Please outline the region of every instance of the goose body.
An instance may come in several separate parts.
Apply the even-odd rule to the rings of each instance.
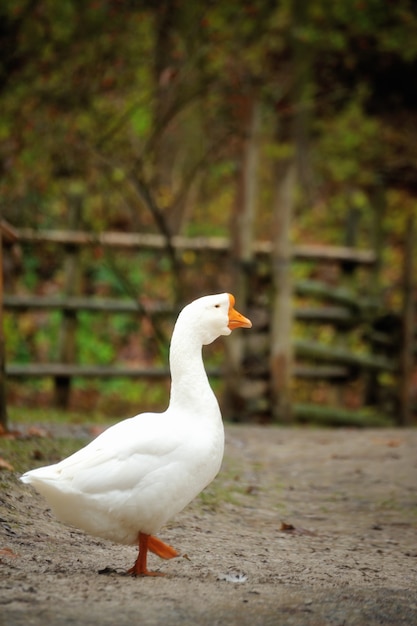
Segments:
[[[164,413],[143,413],[110,427],[89,444],[69,457],[56,464],[29,471],[20,478],[23,482],[32,484],[46,499],[57,518],[90,534],[124,544],[139,544],[139,555],[130,573],[144,575],[149,573],[146,566],[147,551],[151,550],[163,558],[177,556],[177,552],[154,536],[167,521],[179,512],[211,482],[219,471],[224,452],[224,436],[222,419],[218,403],[207,378],[202,358],[202,346],[210,343],[221,335],[228,335],[234,327],[251,327],[251,322],[234,309],[234,298],[228,293],[199,298],[184,308],[178,317],[172,336],[170,350],[171,390],[169,406]]]

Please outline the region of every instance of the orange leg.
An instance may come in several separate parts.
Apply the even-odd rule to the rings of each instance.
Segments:
[[[140,532],[139,533],[138,539],[139,543],[139,551],[138,556],[133,567],[129,569],[127,573],[136,576],[164,576],[164,573],[152,572],[147,569],[147,554],[149,550],[162,558],[167,559],[174,558],[180,554],[170,546],[153,536]]]

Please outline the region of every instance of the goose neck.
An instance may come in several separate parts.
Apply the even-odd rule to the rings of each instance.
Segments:
[[[209,402],[216,401],[210,386],[204,366],[202,355],[202,347],[201,342],[193,341],[192,337],[187,337],[185,341],[181,341],[181,338],[174,334],[172,339],[170,353],[171,385],[171,395],[170,404],[185,407],[195,408]]]

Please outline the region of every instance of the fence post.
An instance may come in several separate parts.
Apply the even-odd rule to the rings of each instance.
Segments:
[[[3,242],[4,244],[4,236],[9,243],[13,243],[17,240],[17,236],[13,228],[6,222],[1,219],[1,211],[0,214],[0,430],[7,432],[8,428],[8,415],[7,408],[6,385],[5,356],[5,342],[3,320],[3,307],[4,285]]]
[[[291,334],[292,330],[293,308],[292,300],[293,292],[291,270],[292,254],[290,235],[296,174],[296,167],[294,159],[289,158],[282,165],[281,175],[278,179],[278,188],[274,211],[273,248],[271,261],[272,269],[271,337],[271,346],[270,369],[272,412],[274,419],[284,422],[292,421],[291,387],[293,363],[292,342]]]
[[[415,220],[413,215],[410,215],[406,221],[406,225],[403,268],[403,295],[402,318],[402,343],[400,357],[400,407],[399,424],[402,426],[410,426],[412,422],[411,392],[411,380],[413,365],[414,343],[414,321],[416,312],[414,302],[414,278],[413,263],[415,231]]]
[[[77,311],[64,309],[59,340],[59,350],[58,359],[60,363],[70,364],[76,362],[76,345]],[[77,295],[79,288],[79,247],[71,244],[66,244],[65,248],[66,252],[65,257],[65,277],[64,292],[67,297]],[[63,409],[67,409],[70,401],[71,387],[71,377],[63,375],[57,375],[54,379],[54,405],[58,408]],[[82,210],[82,194],[73,191],[68,197],[69,212],[68,221],[69,230],[76,230],[79,226],[79,222]]]

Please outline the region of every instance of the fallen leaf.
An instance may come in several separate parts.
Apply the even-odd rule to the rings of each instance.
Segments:
[[[292,525],[285,522],[281,522],[280,532],[286,532],[291,534],[298,535],[316,536],[317,534],[316,532],[303,528],[297,528]]]
[[[15,553],[9,548],[2,548],[4,549],[0,549],[0,556],[6,556],[12,558],[17,558],[19,555]]]
[[[371,441],[376,445],[380,445],[395,448],[401,446],[405,442],[401,439],[383,438],[375,438]]]
[[[36,426],[31,426],[27,431],[27,435],[30,437],[37,437],[44,438],[50,436],[48,432],[44,429]]]
[[[96,437],[106,430],[106,426],[96,425],[92,425],[88,429],[91,436]]]
[[[3,470],[14,471],[14,469],[12,465],[7,461],[4,459],[0,457],[0,470]]]
[[[0,425],[0,437],[7,439],[14,439],[19,438],[21,437],[21,433],[19,431],[15,430],[10,430],[6,429],[3,425]]]
[[[35,449],[32,454],[32,458],[35,460],[37,460],[42,461],[44,458],[44,454],[41,450]]]
[[[392,439],[388,441],[387,441],[386,445],[389,447],[398,447],[402,445],[403,443],[403,441],[399,439]]]

